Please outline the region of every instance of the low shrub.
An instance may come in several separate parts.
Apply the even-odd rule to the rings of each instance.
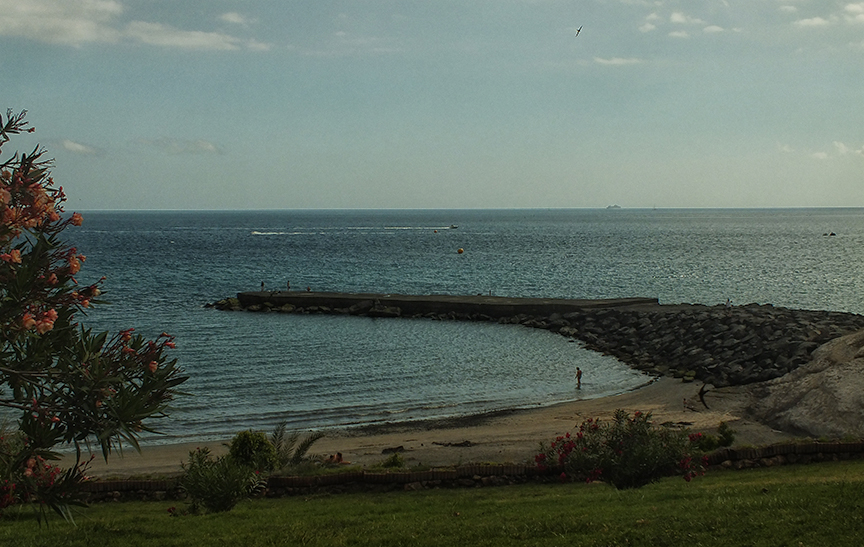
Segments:
[[[724,421],[719,424],[717,432],[720,447],[729,447],[734,443],[736,431],[733,429]]]
[[[401,468],[405,468],[405,462],[403,457],[399,452],[394,452],[387,458],[381,462],[380,467],[387,469]]]
[[[270,472],[278,466],[277,450],[264,433],[247,430],[236,434],[229,445],[229,453],[236,462],[247,466],[259,472]]]
[[[547,447],[541,444],[541,451],[534,459],[540,469],[559,466],[563,469],[562,478],[589,481],[603,480],[620,489],[637,488],[655,481],[662,477],[681,473],[686,481],[704,472],[705,459],[693,459],[700,452],[694,436],[685,431],[653,425],[650,413],[635,412],[632,417],[622,410],[616,410],[612,422],[602,424],[599,420],[589,419],[581,424],[578,432],[559,437]]]
[[[700,452],[711,452],[717,450],[718,448],[731,446],[734,441],[736,432],[725,422],[721,422],[718,427],[717,431],[717,435],[698,433],[689,435],[691,442],[695,444]]]
[[[238,502],[249,497],[265,487],[266,481],[258,471],[238,461],[229,454],[214,459],[207,447],[197,449],[189,453],[189,461],[182,464],[184,472],[179,483],[188,496],[189,511],[194,514],[200,513],[202,509],[208,512],[220,512],[229,511],[235,507]]]

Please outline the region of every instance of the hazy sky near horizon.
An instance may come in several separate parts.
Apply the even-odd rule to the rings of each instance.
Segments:
[[[25,110],[38,132],[8,143],[2,157],[40,142],[56,160],[55,179],[67,189],[70,209],[443,208],[574,207],[753,207],[864,206],[864,1],[795,0],[0,0],[1,109]]]

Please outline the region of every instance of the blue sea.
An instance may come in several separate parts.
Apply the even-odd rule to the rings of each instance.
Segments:
[[[609,357],[591,352],[557,334],[521,326],[426,320],[219,312],[203,305],[240,292],[265,288],[324,291],[420,294],[493,294],[498,296],[584,298],[655,297],[662,303],[767,303],[787,307],[864,313],[864,209],[680,210],[623,209],[529,210],[354,210],[85,212],[84,226],[67,230],[66,240],[88,257],[78,280],[89,283],[105,275],[104,299],[111,303],[92,309],[83,322],[98,331],[130,328],[151,337],[165,331],[177,336],[174,354],[190,377],[168,418],[155,424],[166,435],[148,442],[211,441],[249,428],[268,431],[284,419],[292,429],[305,430],[466,415],[609,395],[644,385],[648,378]],[[585,370],[583,390],[575,390],[575,367]]]

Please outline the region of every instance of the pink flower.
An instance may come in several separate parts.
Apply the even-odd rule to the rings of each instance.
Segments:
[[[7,253],[0,254],[0,259],[8,263],[21,263],[21,253],[19,249],[14,249]]]
[[[36,329],[39,334],[44,334],[52,330],[54,326],[54,322],[46,319],[42,319],[36,323]]]
[[[78,259],[74,255],[68,259],[69,267],[69,274],[74,275],[80,271],[81,265]]]
[[[158,367],[158,363],[155,361],[151,361],[148,366],[148,368],[151,373],[155,373]]]
[[[81,214],[76,212],[72,216],[70,220],[71,224],[75,226],[81,226],[83,221],[83,218]]]
[[[22,317],[22,326],[26,331],[36,326],[36,321],[30,313],[25,313]]]

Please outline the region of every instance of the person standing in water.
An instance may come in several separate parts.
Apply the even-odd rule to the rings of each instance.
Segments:
[[[581,389],[581,385],[582,373],[581,368],[577,367],[576,371],[577,389]]]

